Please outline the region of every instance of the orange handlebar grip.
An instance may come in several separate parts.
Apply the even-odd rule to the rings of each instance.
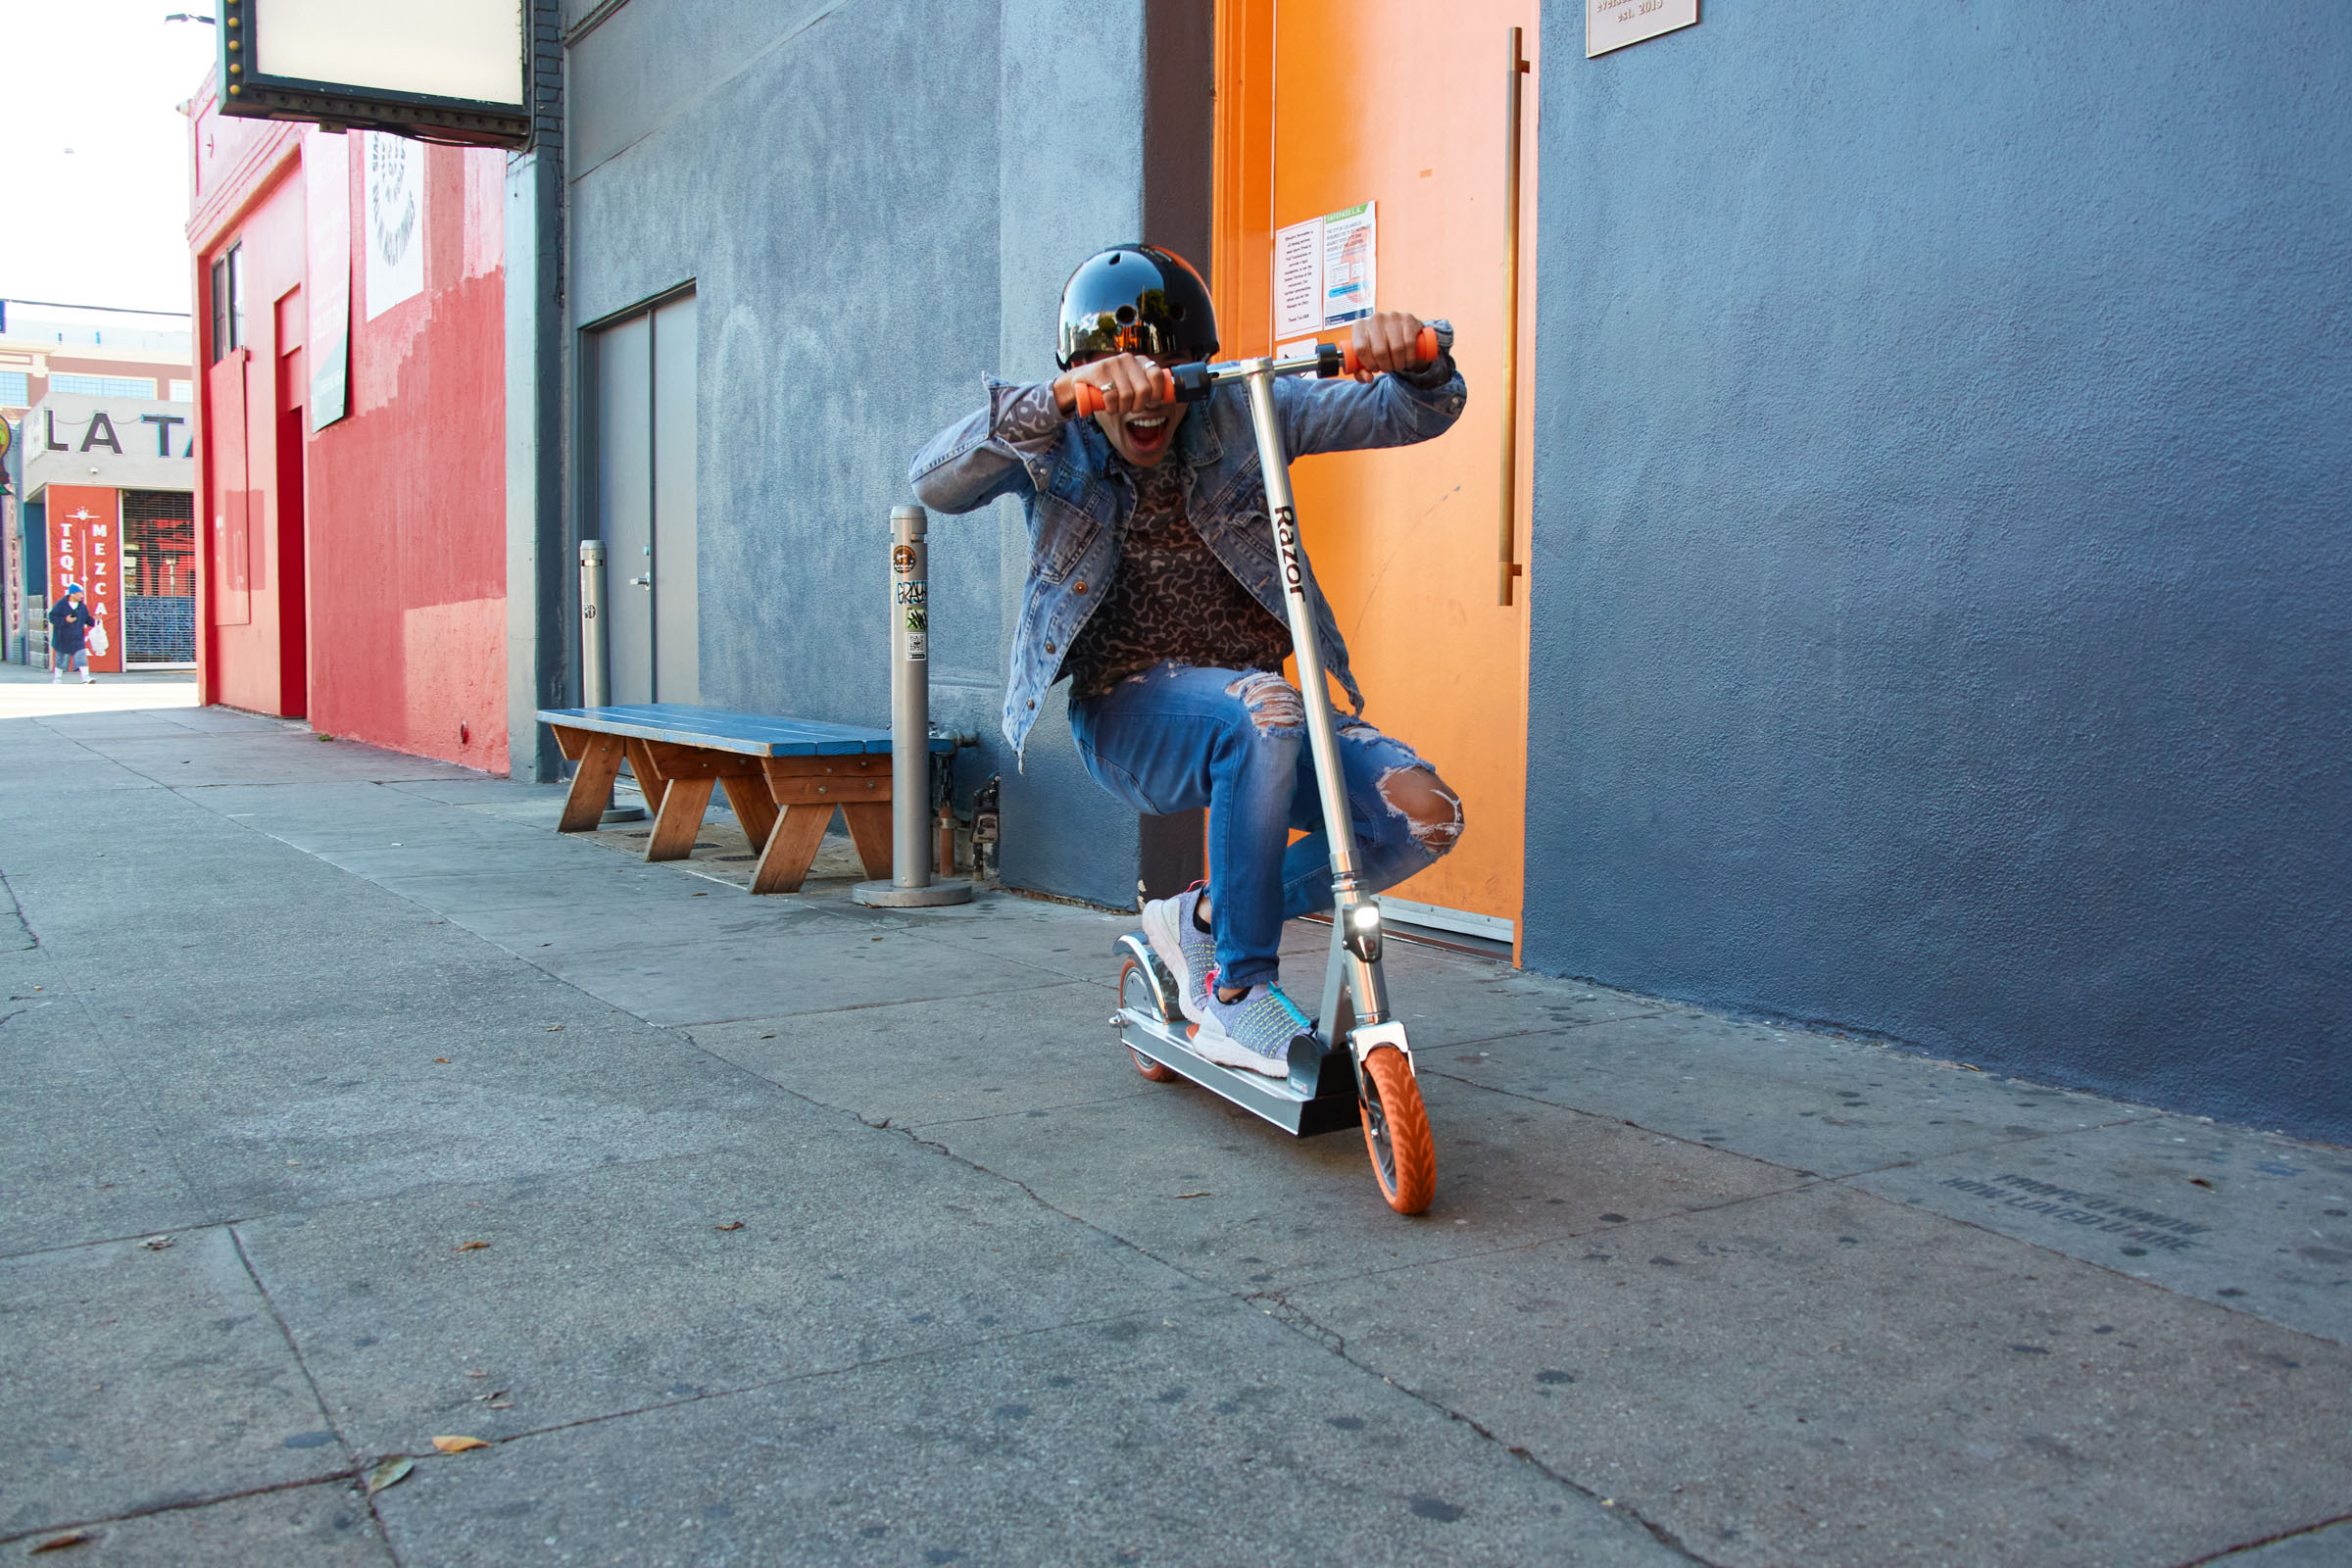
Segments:
[[[1414,347],[1419,363],[1425,366],[1436,362],[1442,353],[1436,328],[1424,325],[1417,335]],[[1351,375],[1357,373],[1362,368],[1351,343],[1343,347],[1343,366],[1346,372]]]
[[[1102,411],[1108,406],[1102,389],[1091,383],[1081,381],[1074,383],[1073,398],[1076,416],[1083,417]],[[1176,402],[1176,388],[1173,375],[1163,368],[1156,371],[1156,390],[1160,403]]]

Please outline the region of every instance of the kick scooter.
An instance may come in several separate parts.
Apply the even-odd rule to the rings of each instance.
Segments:
[[[1383,1196],[1399,1214],[1419,1214],[1434,1199],[1435,1152],[1403,1025],[1392,1015],[1383,973],[1380,907],[1361,883],[1332,707],[1306,587],[1305,561],[1273,396],[1274,378],[1310,372],[1326,379],[1358,369],[1352,348],[1320,344],[1312,353],[1287,358],[1188,365],[1161,371],[1163,402],[1201,402],[1219,381],[1239,381],[1249,397],[1278,559],[1331,862],[1335,902],[1330,956],[1313,1032],[1293,1038],[1285,1079],[1226,1068],[1196,1054],[1170,973],[1141,930],[1121,936],[1112,951],[1120,958],[1119,1010],[1110,1020],[1143,1075],[1157,1083],[1189,1079],[1299,1138],[1360,1124]],[[1101,389],[1079,382],[1075,394],[1080,417],[1102,409]],[[1425,364],[1440,356],[1436,331],[1425,326],[1415,347]]]

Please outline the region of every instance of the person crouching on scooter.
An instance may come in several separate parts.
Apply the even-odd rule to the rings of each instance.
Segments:
[[[1330,867],[1299,692],[1281,673],[1292,647],[1246,391],[1220,384],[1200,404],[1159,403],[1156,368],[1214,359],[1219,340],[1208,290],[1189,263],[1161,248],[1132,243],[1102,251],[1077,268],[1061,294],[1056,379],[1027,386],[987,380],[987,406],[937,435],[912,462],[909,478],[924,506],[956,514],[1015,494],[1026,508],[1031,545],[1003,725],[1017,753],[1051,685],[1068,676],[1070,724],[1081,760],[1099,785],[1144,813],[1208,808],[1206,885],[1143,907],[1142,926],[1172,974],[1200,1054],[1227,1066],[1284,1077],[1290,1041],[1313,1023],[1278,987],[1282,921],[1334,906]],[[1437,362],[1420,365],[1413,347],[1424,323],[1409,315],[1383,312],[1352,324],[1353,349],[1363,368],[1353,380],[1282,379],[1271,383],[1284,441],[1291,456],[1411,444],[1442,434],[1460,416],[1467,395],[1442,321]],[[1464,826],[1458,798],[1411,749],[1357,717],[1342,719],[1337,732],[1366,889],[1376,892],[1427,867],[1452,848]],[[1363,704],[1334,618],[1308,581],[1322,659],[1360,711]],[[1076,382],[1102,388],[1106,409],[1087,419],[1074,416]]]

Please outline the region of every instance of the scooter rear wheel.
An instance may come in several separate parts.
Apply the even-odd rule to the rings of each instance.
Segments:
[[[1360,1111],[1369,1155],[1385,1199],[1395,1211],[1407,1215],[1423,1213],[1435,1197],[1435,1152],[1424,1106],[1409,1061],[1395,1046],[1380,1046],[1368,1053],[1363,1061]]]
[[[1118,991],[1120,1005],[1157,1013],[1164,1018],[1166,1014],[1152,977],[1134,957],[1123,960],[1119,978]],[[1149,1058],[1129,1048],[1131,1056],[1138,1070],[1147,1080],[1157,1083],[1175,1082],[1180,1075],[1172,1069]]]

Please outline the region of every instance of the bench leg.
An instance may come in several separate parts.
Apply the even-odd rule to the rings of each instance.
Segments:
[[[649,809],[658,813],[663,802],[666,782],[654,760],[650,748],[641,740],[632,738],[625,741],[626,757]]]
[[[576,756],[578,764],[559,824],[559,832],[577,832],[590,830],[599,826],[623,756],[623,744],[617,736],[595,734],[574,737],[582,745]]]
[[[870,880],[889,880],[892,876],[894,848],[891,805],[882,803],[863,802],[842,808],[850,835]]]
[[[794,893],[802,887],[835,808],[829,805],[798,805],[783,808],[768,836],[755,873],[751,891],[755,895]]]
[[[644,856],[647,861],[663,861],[689,858],[712,792],[713,779],[685,777],[668,780],[662,794],[661,807]]]
[[[763,846],[772,832],[777,815],[777,808],[762,776],[729,774],[720,779],[730,806],[755,851]]]

